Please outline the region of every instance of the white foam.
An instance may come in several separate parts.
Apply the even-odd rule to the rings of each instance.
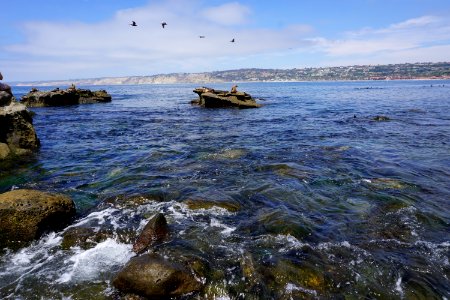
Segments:
[[[98,277],[101,273],[105,273],[115,266],[124,265],[134,254],[131,250],[131,245],[119,243],[112,239],[108,239],[103,242],[96,245],[96,247],[83,251],[79,249],[76,254],[67,261],[66,262],[69,266],[68,271],[63,274],[57,282],[59,283],[63,283],[71,281],[81,281],[92,280]]]
[[[308,294],[312,295],[317,296],[317,292],[314,290],[308,289],[295,285],[291,283],[287,283],[285,287],[285,291],[288,293],[292,293],[294,291],[301,291]]]
[[[396,290],[402,298],[404,296],[404,292],[401,285],[402,281],[402,277],[400,275],[396,282],[395,288],[395,292]]]
[[[97,224],[102,224],[104,223],[106,219],[110,218],[113,214],[114,212],[118,212],[120,210],[113,208],[107,208],[107,209],[89,214],[89,215],[79,220],[79,221],[72,225],[67,227],[66,230],[73,227],[77,227],[88,223],[93,221],[97,221]]]
[[[224,224],[219,222],[217,219],[213,218],[211,218],[210,222],[210,226],[213,227],[225,228],[224,229],[224,230],[220,232],[225,235],[228,235],[236,229],[235,227],[230,227]]]

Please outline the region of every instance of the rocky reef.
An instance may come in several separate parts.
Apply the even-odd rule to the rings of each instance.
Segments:
[[[14,97],[11,93],[4,91],[0,91],[0,160],[17,156],[21,156],[30,154],[39,148],[40,143],[32,123],[32,116],[25,106],[15,101]]]
[[[20,101],[23,104],[29,107],[39,107],[62,106],[82,104],[102,103],[107,102],[111,102],[112,97],[104,90],[93,91],[86,89],[78,89],[73,85],[64,91],[58,88],[51,91],[40,91],[34,88],[27,94],[22,97]]]
[[[199,94],[199,99],[191,102],[192,104],[196,104],[204,107],[211,108],[231,107],[244,108],[257,108],[261,106],[260,104],[257,104],[255,99],[248,94],[244,92],[239,92],[235,89],[231,92],[204,87],[193,89],[193,92]]]
[[[64,195],[25,189],[20,189],[0,194],[0,248],[9,247],[7,248],[17,249],[26,245],[33,240],[38,238],[47,231],[61,229],[71,221],[75,214],[75,206],[73,201],[68,197]]]

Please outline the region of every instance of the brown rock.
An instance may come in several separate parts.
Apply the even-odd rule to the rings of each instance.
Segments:
[[[20,189],[0,194],[0,247],[8,247],[16,249],[20,247],[24,246],[34,239],[39,238],[42,233],[49,231],[61,229],[71,221],[75,214],[75,206],[73,202],[69,197],[60,194],[48,193],[34,190]]]
[[[136,253],[141,253],[146,249],[152,244],[159,241],[163,240],[167,236],[168,232],[168,228],[166,219],[162,213],[158,213],[153,217],[148,222],[139,236],[133,246],[133,251]]]
[[[0,107],[0,143],[6,144],[8,146],[9,150],[8,154],[19,155],[29,154],[38,149],[40,145],[40,143],[32,124],[32,120],[31,113],[27,110],[25,106],[16,102],[12,102],[9,106]],[[2,153],[6,153],[7,152],[4,146]]]
[[[113,284],[116,288],[125,293],[131,293],[146,297],[150,299],[163,299],[185,295],[194,292],[201,290],[202,284],[196,280],[191,271],[180,264],[168,261],[156,254],[146,254],[141,256],[132,258],[127,264],[119,273],[114,280]]]

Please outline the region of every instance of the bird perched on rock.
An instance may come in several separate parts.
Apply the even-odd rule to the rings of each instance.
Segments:
[[[133,20],[131,24],[128,25],[133,26],[137,26],[136,22],[134,21]]]
[[[166,28],[164,27],[168,24],[166,22],[162,22],[162,24],[161,22],[162,28]]]

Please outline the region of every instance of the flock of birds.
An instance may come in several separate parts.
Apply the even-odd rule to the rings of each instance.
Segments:
[[[131,21],[131,24],[128,25],[135,27],[136,26],[138,26],[136,22],[135,21]],[[166,22],[162,22],[161,25],[164,30],[165,26],[167,26],[167,23]],[[199,38],[205,38],[205,36],[204,35],[200,35]],[[230,42],[234,43],[235,41],[234,37]]]

